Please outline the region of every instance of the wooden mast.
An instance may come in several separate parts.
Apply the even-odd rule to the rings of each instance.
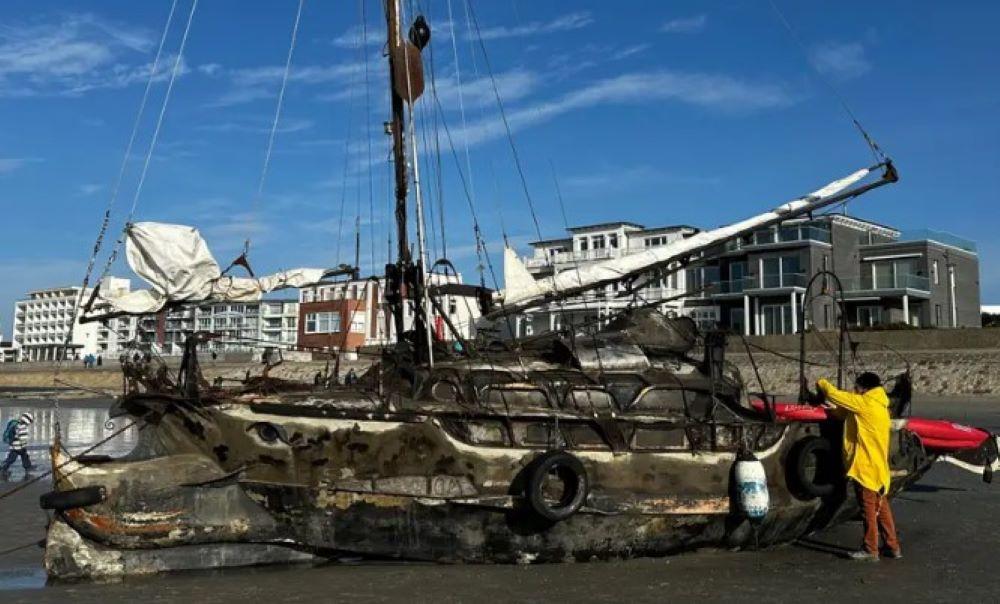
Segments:
[[[405,134],[406,130],[405,102],[414,103],[423,92],[423,82],[420,50],[404,37],[401,29],[399,0],[385,0],[387,24],[391,112],[388,130],[392,138],[395,181],[395,215],[397,227],[397,262],[386,266],[387,288],[386,297],[392,311],[397,340],[401,342],[405,328],[404,307],[407,298],[414,298],[414,360],[431,362],[432,356],[428,317],[426,311],[423,262],[414,263],[409,245],[407,219],[408,176]]]
[[[388,127],[391,135],[395,173],[395,215],[397,227],[397,262],[386,266],[386,272],[388,284],[387,299],[391,305],[397,340],[401,339],[404,329],[404,317],[403,282],[405,273],[412,264],[408,241],[407,218],[407,206],[408,180],[404,140],[404,101],[394,86],[396,69],[395,58],[401,55],[394,50],[403,44],[400,28],[398,0],[385,0],[388,35],[389,86],[391,105],[391,115]]]

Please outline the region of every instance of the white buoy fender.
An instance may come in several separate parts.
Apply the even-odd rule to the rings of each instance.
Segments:
[[[767,479],[763,464],[751,454],[738,460],[735,467],[735,476],[739,506],[745,515],[752,521],[761,520],[767,515],[769,507],[769,494],[767,484]]]

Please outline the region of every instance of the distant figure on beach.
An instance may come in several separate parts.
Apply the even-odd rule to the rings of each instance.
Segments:
[[[9,445],[8,455],[0,468],[0,477],[7,478],[9,470],[18,457],[21,457],[22,465],[26,474],[32,467],[27,450],[29,435],[29,428],[34,419],[33,414],[29,412],[25,412],[17,419],[10,420],[5,427],[3,435],[3,443]]]

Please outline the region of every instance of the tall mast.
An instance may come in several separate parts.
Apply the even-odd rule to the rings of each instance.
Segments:
[[[395,86],[397,65],[395,59],[402,55],[395,50],[403,45],[400,27],[400,9],[398,0],[385,0],[388,34],[389,85],[391,104],[391,115],[389,126],[391,136],[395,171],[395,215],[397,227],[397,261],[394,267],[387,266],[387,274],[390,302],[394,302],[392,310],[397,338],[401,338],[404,330],[404,319],[403,280],[406,268],[412,265],[409,248],[407,222],[407,200],[408,181],[404,140],[404,101]]]
[[[416,360],[433,364],[433,353],[429,306],[426,294],[426,259],[423,223],[422,200],[420,195],[415,134],[410,123],[417,207],[419,259],[414,265],[408,242],[407,211],[408,178],[405,134],[407,126],[404,103],[410,102],[412,119],[412,106],[422,93],[424,88],[420,51],[430,39],[430,31],[422,17],[418,17],[411,28],[409,41],[401,33],[401,13],[399,0],[385,0],[388,34],[388,52],[390,83],[391,117],[388,127],[393,141],[393,155],[395,167],[395,210],[397,226],[398,257],[395,265],[387,265],[388,299],[392,309],[397,338],[401,338],[404,330],[404,306],[406,298],[412,297],[415,309],[414,315],[415,351]]]

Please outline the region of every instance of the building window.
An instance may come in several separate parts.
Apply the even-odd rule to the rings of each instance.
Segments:
[[[667,236],[657,236],[655,237],[650,237],[644,238],[643,243],[644,247],[654,247],[667,244]]]
[[[933,260],[931,269],[932,271],[932,279],[934,284],[937,285],[939,284],[939,269],[937,260]]]
[[[350,331],[354,333],[365,333],[365,319],[364,315],[357,314],[352,318]]]
[[[608,237],[608,246],[613,249],[618,249],[618,234],[610,234]]]
[[[597,250],[598,249],[604,249],[606,244],[604,235],[598,235],[593,237],[592,241],[593,249]]]
[[[935,304],[935,326],[942,326],[942,309],[940,304]]]
[[[878,306],[859,306],[857,309],[857,323],[859,327],[870,327],[883,324],[882,308]]]
[[[579,250],[582,251],[587,251],[588,249],[588,240],[586,237],[582,237],[579,241]]]
[[[306,314],[305,333],[309,334],[316,333],[336,333],[340,332],[340,314],[337,312],[319,312]]]
[[[448,304],[448,315],[455,315],[457,311],[457,301],[454,299],[449,299]]]

